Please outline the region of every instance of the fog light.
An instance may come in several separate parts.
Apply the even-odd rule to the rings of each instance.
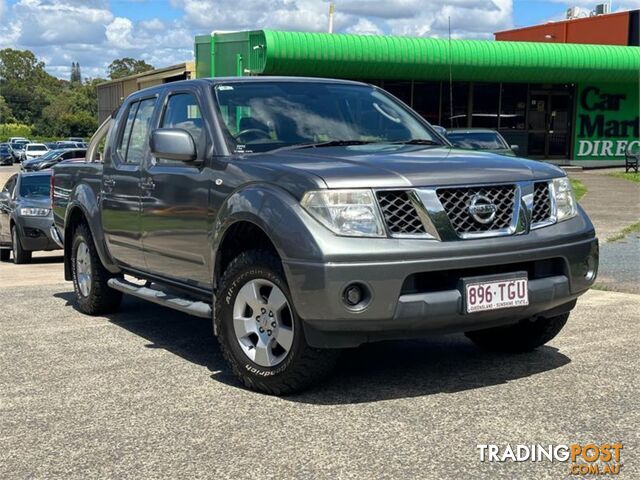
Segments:
[[[585,263],[585,272],[584,276],[586,280],[591,281],[595,278],[596,270],[596,260],[594,256],[593,255],[589,255],[584,263]]]
[[[344,297],[345,301],[349,306],[354,307],[361,303],[363,296],[363,292],[362,288],[358,285],[354,284],[346,288],[344,292]]]

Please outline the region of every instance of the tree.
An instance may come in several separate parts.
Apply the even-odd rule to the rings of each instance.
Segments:
[[[8,48],[0,51],[0,90],[15,119],[21,123],[31,124],[41,117],[42,111],[48,102],[48,98],[61,90],[62,86],[61,82],[47,73],[44,69],[44,63],[38,60],[32,52],[27,50],[21,51]]]
[[[15,121],[12,111],[10,107],[7,103],[3,96],[0,96],[0,124],[14,123]]]
[[[113,61],[108,67],[108,71],[110,79],[114,79],[121,78],[126,76],[145,72],[153,69],[154,67],[143,60],[134,59],[130,57],[124,57]]]
[[[80,64],[75,62],[72,62],[72,67],[70,79],[70,82],[75,85],[82,84],[82,77],[80,68]]]

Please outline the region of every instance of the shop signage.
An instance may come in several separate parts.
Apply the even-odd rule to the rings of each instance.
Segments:
[[[637,84],[622,85],[618,84],[587,84],[579,87],[576,123],[574,157],[580,160],[593,160],[618,159],[624,158],[625,152],[630,143],[636,143],[640,146],[640,124],[639,109],[640,101]]]

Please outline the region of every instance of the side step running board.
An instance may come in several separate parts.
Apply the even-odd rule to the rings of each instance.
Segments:
[[[174,294],[145,286],[140,286],[122,279],[112,278],[108,280],[109,287],[127,294],[195,316],[210,319],[212,318],[212,310],[210,305],[201,301],[196,301],[174,295]]]

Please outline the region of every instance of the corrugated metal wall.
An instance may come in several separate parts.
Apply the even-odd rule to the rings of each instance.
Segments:
[[[249,33],[251,46],[244,47],[249,74],[311,76],[368,79],[448,80],[450,67],[455,81],[483,81],[569,83],[589,81],[604,81],[624,83],[638,81],[640,66],[640,49],[616,46],[555,44],[461,40],[448,41],[441,39],[388,36],[371,36],[319,33],[288,32],[264,30]],[[217,40],[216,65],[229,65],[238,53],[238,44],[229,55]],[[253,48],[264,49],[263,54],[257,55]],[[225,69],[225,75],[232,74],[230,67]],[[222,39],[226,36],[222,34],[215,37]]]

